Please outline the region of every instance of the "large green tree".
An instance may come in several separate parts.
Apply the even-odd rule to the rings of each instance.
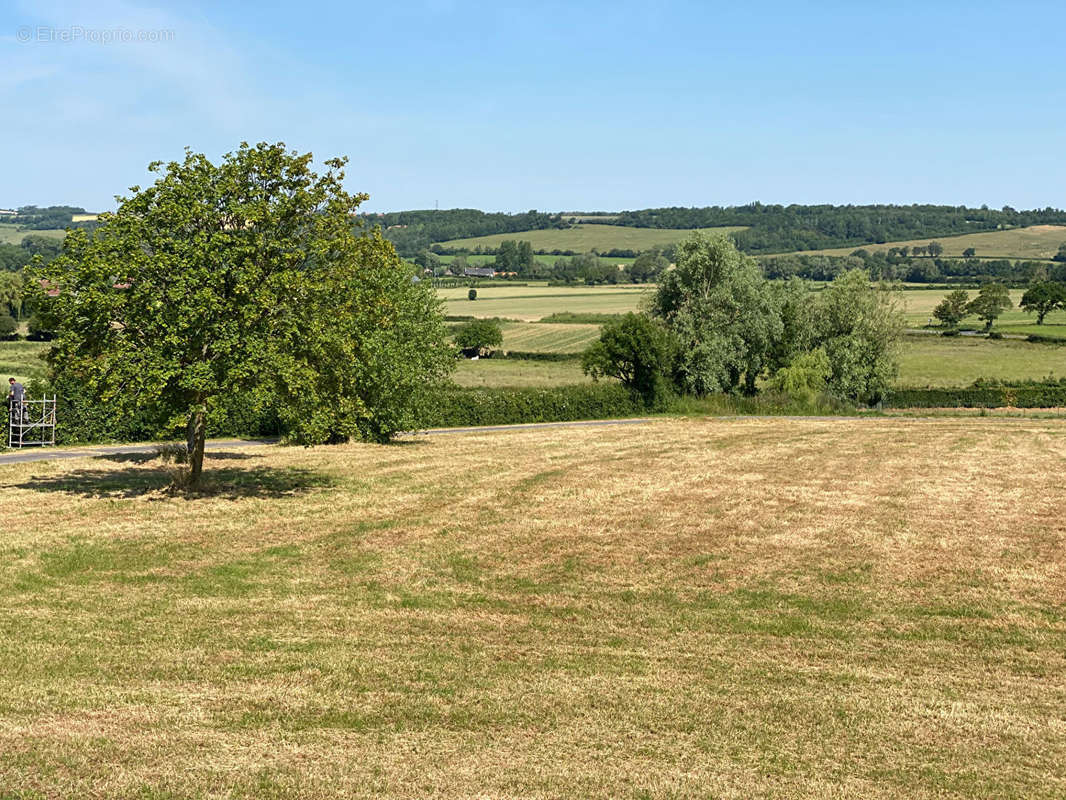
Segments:
[[[827,385],[831,394],[854,401],[869,403],[880,401],[897,373],[898,366],[896,359],[898,345],[904,326],[899,290],[890,286],[872,284],[868,272],[856,269],[844,272],[814,298],[810,316],[813,332],[813,343],[824,350],[831,367]]]
[[[956,289],[949,293],[944,298],[933,310],[933,316],[950,329],[954,329],[969,313],[968,307],[970,300],[968,293],[964,290]]]
[[[661,408],[670,394],[673,366],[677,351],[676,340],[662,322],[645,314],[630,313],[603,324],[600,338],[582,354],[583,370],[595,380],[606,377],[617,378],[628,388],[640,395],[645,405],[650,408]]]
[[[149,409],[167,426],[185,423],[192,484],[200,479],[207,423],[213,412],[243,396],[274,404],[292,439],[310,444],[353,436],[382,440],[417,421],[417,411],[454,363],[438,301],[428,284],[419,282],[378,232],[360,236],[351,222],[365,195],[347,193],[342,186],[344,159],[327,160],[323,174],[313,172],[311,155],[287,151],[283,144],[242,145],[216,163],[187,150],[184,160],[149,165],[159,178],[145,190],[135,186],[113,214],[103,214],[96,232],[73,231],[66,239],[64,254],[37,272],[52,298],[40,297],[58,336],[49,356],[54,372],[72,378],[117,413]]]
[[[498,321],[491,319],[474,319],[459,326],[455,331],[454,338],[456,345],[461,349],[468,352],[472,355],[483,355],[502,344],[503,338],[502,329]]]
[[[1066,309],[1066,285],[1057,282],[1043,281],[1036,284],[1027,289],[1020,300],[1019,307],[1027,313],[1036,313],[1038,325],[1043,324],[1046,315],[1055,309]]]
[[[968,304],[967,309],[969,313],[977,316],[986,323],[985,330],[990,330],[995,320],[1001,315],[1003,311],[1013,306],[1008,290],[1004,285],[996,283],[987,283],[981,287],[977,296]]]
[[[757,378],[770,364],[775,345],[783,336],[784,329],[779,307],[773,291],[753,260],[741,254],[731,240],[724,237],[695,234],[679,245],[676,256],[676,268],[663,273],[651,304],[652,314],[663,320],[676,337],[680,347],[677,366],[680,388],[686,392],[699,395],[722,391],[729,392],[742,388],[747,393],[755,393]]]

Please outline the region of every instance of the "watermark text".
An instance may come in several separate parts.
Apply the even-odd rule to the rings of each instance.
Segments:
[[[96,28],[77,25],[65,26],[25,25],[17,28],[16,41],[25,44],[35,43],[46,44],[73,44],[84,43],[105,45],[139,43],[158,43],[173,42],[175,38],[175,31],[167,29],[148,30],[144,29],[131,29],[122,27]]]

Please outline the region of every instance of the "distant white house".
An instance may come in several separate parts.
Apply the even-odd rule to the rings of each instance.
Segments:
[[[13,215],[17,214],[17,211],[15,210],[4,209],[0,209],[0,215]]]
[[[464,271],[464,277],[484,277],[491,278],[496,276],[496,272],[494,268],[488,267],[467,267]]]

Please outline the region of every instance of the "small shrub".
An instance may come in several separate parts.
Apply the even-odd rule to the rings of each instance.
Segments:
[[[960,335],[960,330],[956,328],[951,328],[943,331],[940,335],[946,337],[956,337]]]
[[[1001,332],[992,330],[988,333],[987,338],[997,340],[1003,339],[1003,335]]]
[[[477,299],[477,290],[473,288],[470,288],[467,295],[468,300],[473,301]]]

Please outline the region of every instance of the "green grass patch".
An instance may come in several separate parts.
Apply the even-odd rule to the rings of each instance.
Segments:
[[[65,230],[56,229],[36,230],[20,230],[18,225],[7,223],[0,223],[0,243],[13,244],[21,244],[23,238],[29,235],[39,235],[55,239],[62,240],[66,234]]]
[[[13,342],[0,342],[0,376],[6,388],[8,377],[13,377],[23,382],[37,378],[43,378],[46,370],[46,365],[41,358],[49,346],[47,342],[37,342],[15,341]]]
[[[967,386],[982,378],[1006,381],[1037,380],[1050,376],[1066,377],[1066,347],[1007,339],[992,340],[982,337],[945,337],[920,334],[905,337],[900,354],[900,370],[897,385],[942,387]]]

